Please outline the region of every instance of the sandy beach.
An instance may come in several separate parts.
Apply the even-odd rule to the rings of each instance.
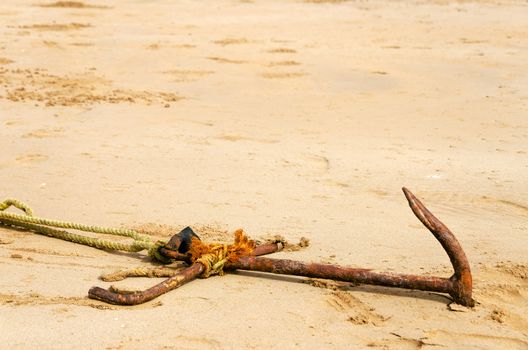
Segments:
[[[113,283],[98,280],[101,273],[138,266],[154,266],[144,253],[111,253],[0,225],[0,349],[441,349],[528,349],[528,5],[527,1],[301,1],[150,1],[142,0],[63,2],[32,0],[3,0],[0,5],[0,200],[16,198],[31,206],[37,216],[96,225],[137,229],[163,240],[189,225],[206,240],[222,239],[239,227],[255,239],[278,233],[293,243],[309,237],[310,247],[276,253],[275,257],[369,268],[384,271],[449,277],[453,270],[442,247],[411,213],[400,187],[407,186],[457,235],[473,269],[475,308],[448,307],[449,299],[441,294],[238,271],[193,282],[145,304],[131,307],[109,305],[86,297],[91,286],[143,289],[163,280],[139,278]]]

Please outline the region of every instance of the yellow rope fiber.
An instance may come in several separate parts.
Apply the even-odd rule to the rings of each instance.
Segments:
[[[159,254],[158,247],[166,243],[161,241],[152,242],[150,238],[133,230],[86,225],[70,222],[47,219],[33,216],[32,210],[26,205],[15,199],[7,199],[0,204],[0,223],[33,231],[37,233],[71,242],[93,247],[98,249],[113,250],[131,252],[138,252],[144,250],[148,250],[149,256],[163,263],[169,263],[171,260]],[[76,234],[63,230],[59,230],[54,228],[61,228],[72,229],[80,231],[113,235],[128,237],[134,240],[132,243],[122,243]],[[24,214],[19,214],[4,212],[12,206],[24,212]]]
[[[176,268],[158,267],[154,268],[142,267],[137,268],[120,270],[112,273],[105,274],[100,276],[100,279],[107,282],[121,281],[129,277],[147,277],[151,278],[164,277],[171,277],[179,273],[182,267]]]
[[[255,247],[255,242],[251,240],[244,234],[243,230],[240,229],[234,232],[235,238],[235,243],[230,245],[218,243],[208,244],[203,242],[198,239],[194,238],[190,248],[191,262],[201,263],[205,269],[201,276],[203,279],[216,274],[223,275],[224,273],[223,268],[226,263],[234,262],[242,256],[250,256]]]
[[[148,250],[148,254],[153,258],[163,263],[170,263],[171,260],[159,254],[158,248],[166,243],[161,241],[152,242],[149,237],[141,234],[133,230],[86,225],[64,221],[52,220],[33,216],[31,208],[16,199],[7,199],[0,204],[0,224],[14,226],[59,239],[100,249],[133,252]],[[224,275],[223,269],[226,263],[235,262],[239,257],[251,255],[255,247],[255,242],[247,237],[241,229],[234,232],[235,240],[231,245],[219,243],[208,244],[197,239],[193,239],[190,250],[191,262],[201,263],[205,269],[201,277],[206,278],[214,274]],[[115,275],[109,275],[104,277],[120,279],[133,276],[156,277],[173,275],[174,271],[155,269],[132,269],[123,271]],[[64,228],[87,232],[122,236],[134,239],[132,243],[123,243],[105,240],[73,233],[55,228]],[[19,214],[4,212],[12,206],[20,210],[25,214]]]

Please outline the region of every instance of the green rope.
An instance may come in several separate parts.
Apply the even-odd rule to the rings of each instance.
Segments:
[[[152,242],[149,237],[141,234],[133,230],[86,225],[63,221],[45,219],[33,216],[31,208],[17,200],[13,199],[7,199],[0,204],[0,223],[22,228],[55,238],[100,249],[130,252],[138,252],[144,250],[148,250],[149,256],[163,263],[168,263],[172,261],[160,254],[158,248],[166,243],[160,241]],[[76,234],[63,230],[59,230],[54,228],[61,228],[72,229],[80,231],[113,235],[128,237],[134,240],[132,243],[122,243]],[[4,212],[11,206],[23,211],[24,215]]]

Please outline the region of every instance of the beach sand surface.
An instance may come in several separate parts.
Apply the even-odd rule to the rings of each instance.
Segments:
[[[111,253],[0,226],[0,349],[233,349],[237,348],[362,349],[528,349],[528,65],[528,3],[524,1],[121,1],[45,2],[38,0],[3,0],[0,7],[0,195],[30,204],[37,216],[105,226],[137,228],[163,240],[189,224],[206,239],[224,238],[240,227],[254,239],[279,233],[293,243],[306,236],[312,244],[301,251],[276,253],[274,257],[372,268],[379,271],[448,276],[453,272],[443,249],[411,213],[400,187],[407,186],[457,235],[473,268],[475,308],[448,307],[449,298],[439,294],[244,272],[194,281],[149,303],[134,307],[113,306],[86,298],[89,287],[112,285],[98,279],[101,273],[123,268],[153,265],[144,254]],[[121,288],[143,289],[163,280],[140,278],[114,283]]]

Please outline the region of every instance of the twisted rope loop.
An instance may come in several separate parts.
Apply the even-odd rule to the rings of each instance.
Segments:
[[[244,234],[243,230],[240,229],[234,232],[235,238],[234,243],[230,245],[217,243],[209,244],[203,242],[198,239],[193,239],[190,249],[191,262],[196,263],[201,263],[205,269],[201,276],[201,277],[206,278],[216,274],[223,275],[224,273],[223,269],[226,264],[235,262],[241,257],[251,255],[255,247],[255,242],[251,240]]]
[[[9,225],[33,231],[37,233],[71,242],[80,244],[100,249],[133,252],[138,252],[146,249],[151,257],[163,263],[170,263],[171,260],[159,254],[158,248],[166,242],[160,241],[153,243],[148,236],[143,235],[133,230],[86,225],[70,222],[42,218],[33,216],[31,208],[16,199],[6,199],[0,205],[0,224]],[[135,241],[131,243],[122,243],[76,234],[63,230],[58,230],[54,228],[61,228],[72,229],[80,231],[121,236],[131,238]],[[11,207],[12,206],[24,212],[24,214],[7,213],[5,210]]]

